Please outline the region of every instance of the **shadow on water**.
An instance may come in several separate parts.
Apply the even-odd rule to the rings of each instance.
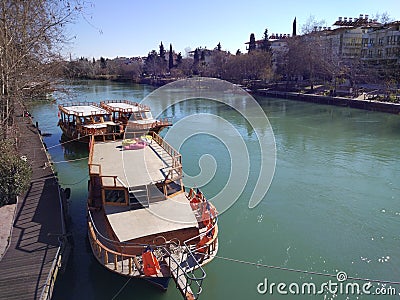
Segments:
[[[88,157],[89,151],[88,147],[88,143],[81,142],[77,141],[71,141],[66,138],[63,133],[60,142],[61,146],[63,150],[65,160],[74,160],[83,158]]]

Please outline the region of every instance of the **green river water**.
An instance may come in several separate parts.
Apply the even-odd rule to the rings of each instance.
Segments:
[[[268,192],[259,205],[252,209],[248,208],[248,200],[255,186],[261,164],[256,135],[250,125],[233,110],[205,99],[198,99],[177,104],[164,112],[164,116],[172,117],[174,123],[189,115],[196,113],[215,114],[227,121],[240,133],[249,151],[250,167],[249,177],[240,198],[219,217],[219,255],[205,268],[207,275],[200,299],[399,299],[400,285],[376,283],[368,290],[372,293],[396,291],[397,296],[355,295],[338,291],[336,296],[326,289],[319,291],[321,284],[331,281],[338,282],[335,277],[264,267],[269,266],[335,275],[344,271],[348,276],[400,282],[400,116],[388,114],[279,99],[255,97],[267,116],[274,132],[277,156],[275,174]],[[52,133],[44,139],[48,147],[62,186],[71,188],[72,193],[69,205],[70,224],[74,245],[65,273],[58,277],[53,299],[181,299],[180,295],[172,280],[167,292],[162,292],[142,280],[124,278],[108,271],[98,263],[92,255],[86,234],[87,164],[87,145],[59,145],[61,132],[57,124],[57,104],[68,101],[99,101],[107,99],[124,99],[140,101],[155,88],[149,86],[97,81],[80,81],[66,84],[69,95],[54,95],[58,103],[37,104],[30,109],[42,132]],[[202,133],[188,139],[179,150],[183,156],[183,166],[186,174],[194,176],[200,171],[199,158],[205,154],[211,155],[217,166],[212,180],[201,189],[209,199],[229,181],[229,150],[216,138]],[[287,287],[292,283],[315,283],[319,295],[293,295]],[[287,295],[282,295],[275,289],[260,293],[256,287],[266,282],[285,283]],[[194,132],[201,132],[201,122],[192,122],[188,129]],[[261,264],[257,266],[223,259],[224,258]],[[345,282],[358,282],[360,286],[365,282],[349,279]],[[216,120],[205,117],[208,125]]]

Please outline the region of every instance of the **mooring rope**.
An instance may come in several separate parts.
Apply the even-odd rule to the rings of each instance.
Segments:
[[[73,183],[67,183],[59,182],[60,185],[69,186],[77,185],[78,184],[84,181],[84,180],[89,178],[89,175],[86,175],[85,177],[78,181]]]
[[[313,271],[309,271],[284,267],[275,266],[252,262],[237,259],[231,258],[215,255],[214,257],[222,260],[249,265],[271,269],[275,269],[280,270],[306,274],[311,275],[316,275],[337,278],[337,274],[332,274]],[[377,279],[372,279],[359,277],[347,276],[347,279],[355,280],[360,281],[373,282],[385,284],[400,284],[400,281],[381,280]]]
[[[83,138],[90,136],[91,135],[86,135],[82,136],[78,138],[73,139],[63,142],[57,144],[49,147],[46,148],[49,149],[59,146],[72,142],[77,141]]]
[[[120,289],[113,297],[112,300],[116,299],[117,296],[118,298],[118,296],[123,290],[129,282],[133,277],[129,277],[129,278],[126,282]]]
[[[62,163],[73,162],[83,160],[90,158],[88,156],[86,157],[80,158],[69,160],[56,161],[54,162],[55,161],[51,162],[55,164]]]

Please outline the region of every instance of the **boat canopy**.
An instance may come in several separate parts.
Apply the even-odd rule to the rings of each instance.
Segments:
[[[85,104],[87,105],[82,105],[64,106],[60,107],[61,111],[68,115],[73,115],[81,117],[95,116],[102,115],[109,115],[108,111],[95,105],[91,104]]]

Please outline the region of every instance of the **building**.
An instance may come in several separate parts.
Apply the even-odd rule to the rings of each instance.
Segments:
[[[285,56],[288,50],[288,46],[287,41],[290,37],[290,34],[283,34],[273,33],[268,37],[268,41],[270,45],[270,48],[272,56],[271,61],[272,59],[272,68],[275,73],[278,68],[278,66],[281,62],[281,57]],[[255,50],[260,50],[263,48],[264,40],[256,40],[255,43]],[[246,50],[249,50],[249,46],[250,42],[246,42],[245,44],[247,45]]]
[[[362,35],[362,39],[361,56],[363,61],[369,64],[374,65],[385,65],[387,66],[400,65],[400,21],[396,21],[391,23],[380,26],[381,27],[370,28]]]

